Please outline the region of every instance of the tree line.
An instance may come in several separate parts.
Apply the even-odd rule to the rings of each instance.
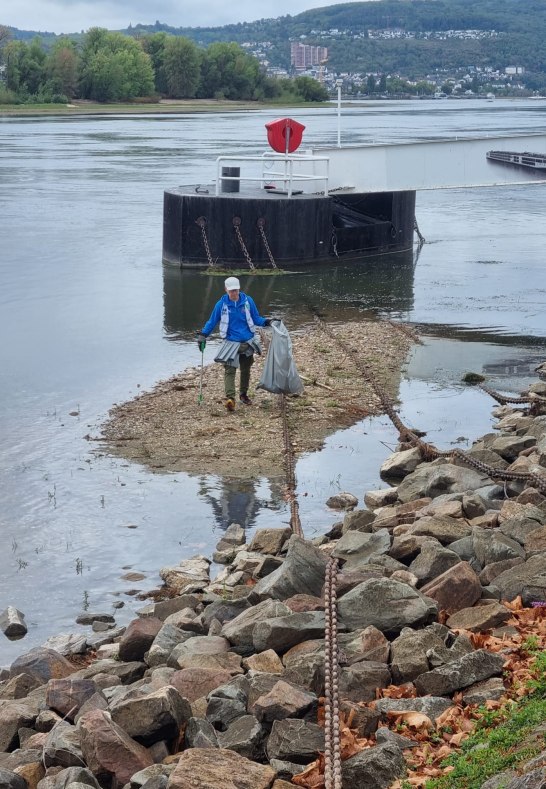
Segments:
[[[85,99],[100,102],[124,102],[139,99],[164,97],[174,99],[204,98],[255,101],[266,100],[299,101],[323,101],[328,99],[328,93],[320,83],[308,77],[280,80],[268,78],[257,60],[234,42],[216,42],[203,49],[186,37],[169,35],[164,31],[135,37],[97,27],[89,29],[79,44],[67,36],[56,38],[48,50],[38,36],[30,42],[10,39],[8,29],[0,25],[0,65],[4,65],[4,80],[0,84],[0,103],[33,103],[68,102],[74,99]]]

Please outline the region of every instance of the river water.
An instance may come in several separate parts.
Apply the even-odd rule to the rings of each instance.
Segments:
[[[158,586],[158,568],[197,553],[209,555],[228,522],[240,521],[249,530],[286,523],[289,514],[276,485],[265,478],[245,482],[208,476],[154,473],[105,454],[97,438],[109,409],[199,360],[194,338],[222,284],[161,266],[162,191],[170,186],[211,181],[218,153],[258,153],[265,148],[264,122],[289,113],[306,125],[306,143],[336,145],[337,121],[334,108],[159,116],[0,118],[0,530],[0,611],[13,604],[25,613],[29,632],[23,641],[11,643],[0,634],[0,665],[57,633],[78,631],[74,621],[81,609],[110,610],[114,601],[125,603],[115,617],[124,624],[141,604],[134,593]],[[530,186],[420,193],[417,200],[417,220],[427,242],[418,254],[267,279],[247,285],[264,314],[281,313],[296,330],[311,319],[301,304],[311,298],[333,320],[391,318],[415,323],[425,341],[411,352],[400,387],[401,417],[443,448],[456,444],[463,447],[490,427],[491,399],[459,382],[464,371],[485,372],[492,387],[513,392],[527,385],[546,353],[545,185]],[[446,138],[451,136],[543,132],[546,126],[546,101],[466,101],[383,102],[343,108],[342,143]],[[366,490],[382,485],[377,469],[397,442],[387,418],[374,418],[329,437],[323,451],[302,457],[296,467],[303,529],[309,537],[325,531],[337,519],[324,502],[334,491],[349,490],[361,498]]]

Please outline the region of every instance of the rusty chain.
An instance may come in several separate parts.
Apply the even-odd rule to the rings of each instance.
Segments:
[[[294,450],[290,435],[287,410],[287,399],[285,394],[280,394],[280,405],[283,433],[284,455],[284,461],[286,481],[286,495],[289,502],[291,515],[290,520],[290,524],[292,531],[303,539],[303,533],[299,513],[299,506],[296,491],[295,461],[294,456]]]
[[[339,713],[339,669],[337,631],[337,610],[336,606],[337,588],[338,558],[330,557],[327,564],[326,571],[324,596],[325,610],[325,755],[325,789],[342,789],[341,758]]]
[[[265,219],[260,217],[257,221],[257,226],[259,231],[270,262],[273,268],[277,269],[277,266],[273,257],[267,238],[265,234]]]
[[[500,404],[531,404],[540,401],[546,402],[546,398],[543,398],[535,394],[533,396],[529,395],[516,398],[504,395],[480,383],[477,386],[488,394]]]
[[[206,218],[201,216],[196,219],[195,222],[201,230],[203,243],[208,261],[209,267],[214,267],[214,261],[213,261],[206,233]]]
[[[413,431],[405,426],[395,410],[393,402],[384,389],[370,372],[369,365],[363,363],[355,351],[343,345],[344,351],[350,355],[354,363],[379,399],[385,412],[399,431],[402,440],[418,448],[424,460],[431,460],[441,457],[457,458],[460,462],[474,468],[494,480],[519,481],[527,482],[546,495],[546,476],[533,472],[522,472],[501,470],[480,461],[461,450],[457,448],[445,451],[440,451],[433,445],[424,441]],[[315,312],[315,320],[335,343],[341,345],[335,334]]]
[[[236,216],[232,220],[234,229],[238,239],[241,249],[246,260],[250,270],[254,271],[255,267],[247,248],[243,239],[240,228],[241,224],[241,218]]]

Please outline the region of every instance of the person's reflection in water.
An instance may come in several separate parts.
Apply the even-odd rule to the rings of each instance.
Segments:
[[[200,481],[199,492],[210,504],[218,527],[225,531],[231,523],[237,523],[245,529],[252,528],[260,511],[264,509],[278,509],[282,504],[283,500],[280,482],[269,480],[269,498],[264,498],[257,493],[261,482],[259,479],[218,478],[202,477]]]

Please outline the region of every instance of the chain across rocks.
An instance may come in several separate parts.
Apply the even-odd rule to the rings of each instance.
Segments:
[[[255,266],[252,260],[242,236],[240,228],[241,224],[241,218],[235,216],[232,220],[234,229],[242,251],[250,270],[253,271],[255,270]]]
[[[441,457],[455,458],[462,463],[475,469],[494,480],[517,481],[527,482],[541,492],[546,494],[546,476],[533,472],[522,472],[501,470],[480,461],[461,450],[457,448],[445,451],[440,451],[432,444],[422,441],[416,432],[405,426],[396,411],[392,400],[381,385],[370,372],[368,365],[363,362],[355,351],[343,344],[343,350],[350,355],[354,363],[379,399],[385,412],[399,431],[401,439],[413,446],[418,448],[424,460],[431,460]],[[334,342],[341,345],[335,334],[319,316],[315,314],[315,320]],[[530,402],[527,397],[523,402]],[[519,397],[516,402],[522,401]],[[489,389],[488,393],[494,391]]]
[[[296,491],[295,461],[294,450],[290,435],[287,410],[287,399],[285,394],[280,394],[280,406],[282,425],[284,451],[283,455],[284,461],[286,484],[286,495],[290,505],[290,526],[293,532],[303,539],[303,532],[299,512],[299,506]]]
[[[336,590],[338,567],[338,559],[330,556],[326,569],[324,598],[325,606],[325,732],[325,789],[342,789],[341,755],[339,713],[339,651],[337,637],[337,625]]]

